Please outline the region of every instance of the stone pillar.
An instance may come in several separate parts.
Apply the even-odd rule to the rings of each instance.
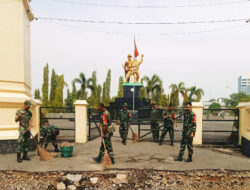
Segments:
[[[197,119],[197,123],[195,136],[193,140],[193,145],[201,145],[202,143],[202,131],[203,115],[203,109],[204,107],[202,103],[200,102],[192,102],[192,109],[193,111],[196,115]]]
[[[242,139],[242,137],[244,137],[250,141],[250,102],[241,102],[237,107],[239,110],[239,139],[238,144],[241,145]]]
[[[88,116],[87,118],[88,112],[88,104],[86,100],[78,100],[74,103],[75,107],[75,142],[78,143],[87,143],[88,139]]]
[[[31,109],[32,113],[32,120],[33,124],[32,122],[33,126],[32,131],[31,131],[33,136],[37,135],[38,133],[38,139],[40,139],[40,108],[42,103],[41,101],[36,99],[32,99],[31,101],[32,105]]]

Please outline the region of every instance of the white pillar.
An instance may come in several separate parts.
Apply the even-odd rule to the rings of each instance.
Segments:
[[[204,107],[202,103],[200,102],[192,102],[192,111],[196,114],[197,122],[195,137],[194,136],[193,143],[195,145],[201,145],[202,143],[202,129],[203,113],[203,109]]]
[[[241,102],[237,107],[239,110],[239,135],[238,144],[241,145],[241,141],[242,137],[243,136],[250,141],[250,102]]]
[[[36,99],[32,99],[31,101],[32,105],[31,109],[32,113],[32,121],[33,127],[31,131],[31,132],[34,137],[37,133],[38,135],[38,139],[40,139],[40,109],[42,102],[40,100]]]
[[[31,96],[31,72],[30,49],[30,23],[34,17],[30,9],[29,4],[30,0],[0,0],[0,67],[1,65],[0,74],[0,117],[1,115],[0,124],[0,140],[6,140],[17,139],[19,134],[18,131],[18,122],[15,122],[15,114],[17,109],[22,108],[25,100],[30,100]]]
[[[87,118],[88,110],[88,104],[86,100],[76,100],[75,104],[74,102],[75,108],[75,142],[78,143],[87,143],[88,139],[88,116]]]

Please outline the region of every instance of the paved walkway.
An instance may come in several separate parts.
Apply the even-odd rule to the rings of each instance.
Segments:
[[[194,147],[194,155],[192,163],[178,162],[173,161],[174,157],[178,155],[179,147],[179,143],[176,143],[174,147],[173,147],[166,143],[161,146],[152,142],[142,142],[134,144],[130,139],[125,147],[121,143],[121,139],[117,138],[113,138],[113,145],[116,164],[112,167],[117,169],[122,168],[146,168],[162,170],[185,170],[208,169],[219,169],[242,170],[250,170],[250,158],[243,156],[235,156],[218,152],[203,148]],[[75,144],[74,151],[74,156],[70,158],[63,158],[59,156],[51,161],[47,162],[41,161],[37,155],[37,152],[32,152],[29,154],[32,159],[31,161],[24,161],[21,163],[16,163],[16,154],[12,154],[0,155],[0,170],[38,171],[58,171],[62,170],[79,171],[91,171],[102,170],[102,164],[96,164],[91,158],[97,156],[100,144],[100,138],[99,138],[84,144]],[[186,150],[184,157],[185,159],[187,156],[187,152]],[[52,148],[51,144],[48,149]]]

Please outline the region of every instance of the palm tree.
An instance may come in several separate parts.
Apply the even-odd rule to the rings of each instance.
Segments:
[[[195,87],[197,86],[193,86],[188,90],[189,92],[189,96],[188,94],[189,100],[190,101],[199,102],[204,94],[204,90],[200,88]]]
[[[185,85],[184,82],[180,82],[179,84],[172,84],[168,87],[171,89],[172,89],[172,91],[170,95],[170,103],[174,105],[175,106],[179,106],[179,94],[181,93],[183,97],[184,100],[184,95],[186,91]]]
[[[80,90],[77,91],[77,98],[80,99],[87,99],[87,94],[88,94],[86,90],[88,89],[86,88],[92,89],[93,85],[92,87],[93,84],[91,83],[93,82],[91,78],[87,79],[84,74],[85,73],[80,73],[79,76],[79,78],[75,78],[73,81],[73,83],[77,83],[80,84]]]
[[[151,79],[147,76],[144,76],[141,81],[143,82],[141,83],[146,82],[145,90],[146,90],[147,97],[151,99],[152,98],[155,102],[157,94],[157,93],[162,92],[162,82],[159,76],[155,74],[154,74]]]

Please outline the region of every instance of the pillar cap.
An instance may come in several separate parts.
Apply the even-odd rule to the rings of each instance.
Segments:
[[[37,99],[31,99],[32,106],[33,105],[41,105],[42,104],[41,100]]]
[[[244,108],[250,107],[250,102],[242,102],[238,104],[237,108],[243,108],[246,107]]]
[[[77,105],[88,105],[87,101],[85,100],[76,100],[77,101],[73,104],[76,106]]]
[[[192,102],[192,108],[204,108],[204,104],[203,106],[202,102]]]

